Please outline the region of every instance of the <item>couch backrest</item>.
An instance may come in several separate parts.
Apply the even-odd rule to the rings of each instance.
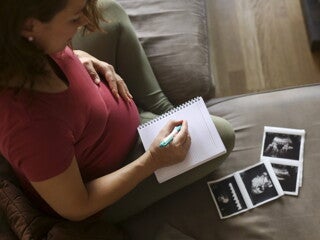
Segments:
[[[134,0],[117,0],[127,12],[140,40],[160,85],[167,96],[173,103],[178,104],[196,96],[201,96],[206,99],[214,96],[214,90],[210,71],[208,37],[207,27],[206,4],[205,0]]]

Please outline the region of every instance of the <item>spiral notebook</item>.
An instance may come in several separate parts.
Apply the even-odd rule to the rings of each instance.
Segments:
[[[202,98],[201,97],[197,97],[154,119],[143,124],[138,127],[138,131],[144,147],[147,150],[159,132],[168,121],[172,119],[177,120],[186,120],[188,123],[188,127],[191,138],[191,146],[185,160],[179,163],[156,170],[155,173],[157,179],[159,183],[164,182],[193,168],[226,153],[226,149],[216,128],[213,122],[206,106]]]

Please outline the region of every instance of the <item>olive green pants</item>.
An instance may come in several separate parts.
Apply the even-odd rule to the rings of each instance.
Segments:
[[[86,51],[100,59],[105,61],[114,66],[115,70],[125,81],[138,106],[141,110],[141,121],[144,122],[153,118],[158,114],[161,114],[174,107],[164,95],[156,79],[146,56],[138,40],[127,15],[121,7],[113,1],[109,0],[101,0],[104,15],[109,22],[103,24],[104,33],[96,33],[83,37],[77,36],[73,44],[76,49],[78,48]],[[180,189],[206,176],[219,166],[232,150],[234,145],[234,133],[230,124],[224,119],[217,117],[212,117],[214,122],[227,149],[227,153],[220,157],[195,168],[189,171],[163,183],[159,184],[154,175],[146,179],[133,190],[117,202],[104,210],[104,217],[113,222],[119,222],[135,214],[159,200]],[[139,140],[128,158],[128,162],[132,161],[144,152],[142,144]]]

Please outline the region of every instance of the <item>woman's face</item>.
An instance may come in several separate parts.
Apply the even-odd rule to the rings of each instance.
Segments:
[[[34,38],[34,43],[47,54],[51,54],[56,53],[63,50],[71,40],[77,31],[78,28],[87,24],[88,20],[86,16],[84,16],[83,11],[86,4],[86,0],[68,0],[65,8],[59,12],[48,22],[42,22],[36,19],[32,19],[32,32],[28,33]],[[24,36],[28,38],[30,36]]]

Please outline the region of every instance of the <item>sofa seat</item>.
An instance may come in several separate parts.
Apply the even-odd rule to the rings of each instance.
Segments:
[[[235,147],[233,151],[221,167],[206,178],[174,194],[126,222],[124,226],[134,239],[152,239],[168,225],[178,230],[186,236],[199,240],[232,240],[236,239],[257,240],[267,240],[271,239],[278,240],[305,239],[312,240],[319,239],[320,233],[319,223],[320,215],[319,203],[320,199],[319,171],[320,167],[320,110],[318,106],[320,102],[320,85],[311,85],[289,89],[217,99],[213,99],[207,102],[210,113],[227,119],[235,129],[236,137]],[[270,126],[301,129],[305,129],[306,133],[304,159],[303,183],[298,196],[286,196],[241,214],[224,220],[220,219],[207,185],[207,181],[220,178],[259,162],[264,126]]]

